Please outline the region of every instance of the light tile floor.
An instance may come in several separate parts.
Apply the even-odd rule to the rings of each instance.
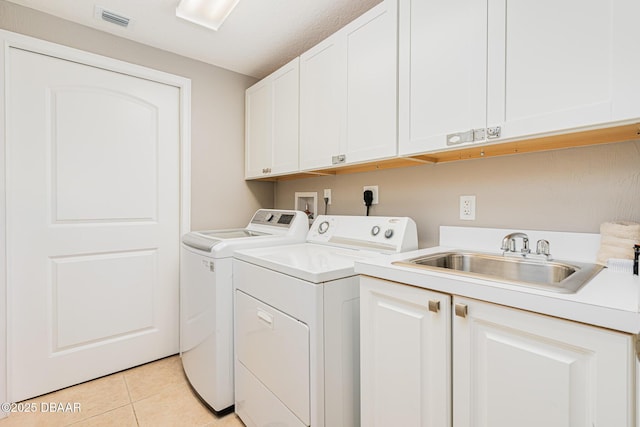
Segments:
[[[127,427],[139,426],[168,427],[243,427],[244,425],[234,413],[218,418],[201,402],[191,389],[184,374],[179,357],[173,356],[164,359],[38,397],[24,402],[37,409],[34,413],[13,413],[7,418],[0,420],[0,427],[61,427],[65,426],[84,427],[106,427],[110,426]],[[80,411],[57,412],[45,411],[50,403],[66,405],[80,403]]]

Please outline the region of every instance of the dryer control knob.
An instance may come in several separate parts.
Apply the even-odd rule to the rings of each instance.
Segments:
[[[273,220],[274,216],[273,214],[269,213],[266,217],[266,221],[269,222]]]
[[[394,233],[393,229],[387,229],[385,232],[385,238],[390,238],[392,237]]]
[[[371,234],[374,236],[376,236],[378,235],[380,231],[380,227],[376,225],[377,226],[373,226],[371,230]]]
[[[330,225],[328,221],[324,221],[318,225],[318,232],[321,234],[323,234],[328,230]]]

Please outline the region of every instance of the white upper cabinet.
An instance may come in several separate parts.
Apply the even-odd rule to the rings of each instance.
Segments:
[[[397,152],[396,122],[397,76],[397,0],[386,0],[363,15],[301,56],[300,63],[300,170],[308,170],[395,156]]]
[[[488,0],[488,100],[487,123],[488,127],[501,126],[501,138],[508,139],[601,124],[640,116],[640,108],[637,102],[640,84],[637,77],[640,72],[640,58],[632,53],[637,50],[640,37],[640,28],[629,21],[630,17],[640,15],[640,3],[636,0],[600,0],[596,1],[568,0],[559,1],[547,0],[536,1]],[[635,106],[628,105],[631,99],[636,99]]]
[[[248,89],[246,95],[245,177],[249,179],[298,171],[299,109],[299,59],[297,58]]]
[[[332,156],[339,154],[340,148],[344,143],[346,84],[344,77],[346,68],[344,53],[344,39],[337,33],[326,39],[318,45],[301,55],[300,102],[300,169],[304,170],[328,166],[332,165]]]
[[[473,140],[473,129],[485,129],[486,122],[486,2],[475,0],[408,0],[401,3],[400,10],[399,45],[399,154],[409,154],[446,148],[447,134],[466,133],[460,137]]]
[[[347,163],[357,162],[395,156],[397,152],[397,10],[397,1],[384,1],[380,6],[346,28],[347,67],[347,108],[346,113],[347,135],[345,151]]]
[[[640,117],[640,80],[634,77],[640,73],[640,58],[633,54],[640,36],[640,26],[633,24],[632,17],[640,15],[640,2],[633,0],[564,1],[468,0],[445,1],[441,0],[416,1],[400,11],[400,155],[441,150],[462,144],[495,140],[514,140],[524,137],[562,132]],[[490,133],[499,127],[499,135]]]

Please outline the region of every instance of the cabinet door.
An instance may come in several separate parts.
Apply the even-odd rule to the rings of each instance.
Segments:
[[[299,59],[298,57],[272,75],[273,110],[273,137],[271,174],[277,174],[298,171],[299,115]]]
[[[346,162],[350,163],[395,156],[397,152],[397,103],[397,1],[387,0],[380,5],[372,9],[345,28],[347,55],[347,125],[346,146],[340,152],[346,154]]]
[[[362,425],[371,427],[402,426],[444,427],[451,425],[450,296],[418,288],[361,276],[360,288],[361,364],[361,391]],[[429,303],[439,305],[439,310],[429,309]]]
[[[253,178],[298,171],[299,93],[299,57],[292,61],[246,90],[246,109],[245,178]]]
[[[638,16],[640,9],[636,0],[602,0],[598,1],[566,0],[561,2],[546,0],[531,2],[512,0],[489,0],[488,65],[488,127],[502,126],[502,137],[511,139],[523,136],[566,130],[583,126],[603,124],[611,121],[637,116],[639,108],[637,101],[639,86],[637,76],[640,71],[638,56],[631,53],[636,50],[639,34],[637,25],[629,21],[631,16]]]
[[[300,56],[300,170],[306,170],[332,166],[332,157],[338,155],[346,133],[345,113],[346,81],[346,63],[344,43],[344,38],[338,32]]]
[[[267,172],[267,168],[271,168],[272,142],[273,142],[272,133],[273,128],[272,123],[273,112],[272,107],[272,86],[269,80],[263,80],[246,90],[245,98],[245,125],[246,129],[245,142],[245,178],[263,177]]]
[[[399,154],[403,155],[447,148],[447,135],[455,133],[465,133],[473,138],[472,129],[483,129],[486,125],[486,1],[468,0],[406,0],[400,4],[399,50]]]
[[[632,427],[633,419],[634,354],[632,336],[625,334],[464,298],[454,297],[454,306],[458,309],[453,319],[453,377],[454,427],[564,427],[605,426]],[[458,311],[466,306],[466,317],[460,317]]]

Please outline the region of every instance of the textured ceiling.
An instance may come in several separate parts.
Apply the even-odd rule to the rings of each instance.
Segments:
[[[319,42],[381,1],[377,0],[242,0],[219,30],[215,32],[177,18],[174,11],[179,0],[50,0],[8,0],[15,3],[116,35],[254,77],[262,78]],[[94,13],[95,5],[133,19],[130,27],[125,29],[95,18]]]

